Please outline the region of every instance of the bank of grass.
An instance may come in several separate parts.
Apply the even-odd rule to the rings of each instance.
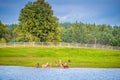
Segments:
[[[37,62],[38,63],[41,65],[47,62],[52,64],[53,67],[56,67],[55,62],[56,60],[61,59],[64,64],[67,60],[71,60],[70,68],[71,67],[87,67],[104,68],[120,68],[120,50],[112,50],[96,49],[80,48],[31,48],[33,47],[29,48],[22,48],[18,47],[20,48],[0,48],[0,65],[6,65],[23,66],[30,66],[35,67]]]

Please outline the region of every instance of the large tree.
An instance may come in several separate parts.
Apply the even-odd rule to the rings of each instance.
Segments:
[[[26,5],[21,11],[19,18],[19,24],[18,26],[14,31],[16,35],[18,41],[33,41],[48,42],[55,42],[60,41],[60,32],[59,27],[58,20],[53,14],[52,8],[51,7],[48,3],[43,0],[38,0],[34,2],[30,2],[27,4]]]

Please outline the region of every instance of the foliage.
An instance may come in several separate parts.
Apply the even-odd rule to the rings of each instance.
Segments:
[[[8,42],[10,37],[8,29],[5,25],[4,27],[4,25],[0,20],[0,42]]]
[[[111,41],[113,46],[117,46],[116,45],[120,46],[120,26],[114,26],[114,28],[112,32],[113,36],[114,36]]]
[[[72,23],[68,22],[63,23],[59,24],[62,26],[60,27],[69,28],[70,27]]]
[[[120,46],[120,26],[115,26],[113,27],[108,25],[102,24],[103,25],[90,24],[86,24],[79,22],[81,23],[75,22],[77,23],[73,23],[69,24],[69,28],[67,24],[66,26],[66,23],[62,23],[61,28],[63,28],[64,31],[63,32],[61,35],[61,38],[63,42],[71,42],[85,44],[83,43],[92,44],[98,44],[109,45],[116,46]],[[67,29],[66,27],[67,25]]]
[[[93,24],[85,24],[81,22],[77,22],[77,21],[74,23],[67,22],[59,24],[58,20],[53,14],[52,8],[48,3],[43,0],[38,0],[34,2],[28,2],[30,3],[26,4],[24,8],[22,9],[21,10],[19,18],[19,24],[3,25],[1,21],[0,22],[0,42],[11,42],[15,41],[20,42],[61,42],[68,42],[86,44],[100,44],[104,45],[119,46],[120,48],[120,26],[112,26],[104,24],[96,25],[95,23]],[[7,29],[6,27],[7,25]]]
[[[14,32],[16,35],[18,41],[33,41],[48,42],[53,42],[58,41],[56,42],[60,41],[60,32],[59,27],[58,20],[54,15],[53,17],[53,12],[51,7],[48,3],[43,0],[38,0],[35,2],[30,2],[27,4],[26,5],[21,11],[21,13],[19,17],[19,23],[18,27],[14,30]]]
[[[15,24],[6,24],[8,25],[4,25],[7,27],[9,31],[9,33],[11,37],[9,41],[12,42],[16,41],[15,40],[15,36],[13,32],[13,30],[19,25]]]

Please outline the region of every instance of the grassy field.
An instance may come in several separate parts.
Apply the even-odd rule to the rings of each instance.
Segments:
[[[71,60],[70,68],[71,67],[86,67],[109,68],[120,68],[120,50],[110,50],[96,49],[80,48],[0,48],[0,65],[6,65],[23,66],[32,66],[32,67],[36,66],[36,63],[40,63],[40,65],[41,65],[47,62],[52,64],[53,67],[56,67],[55,62],[56,60],[61,59],[64,64],[67,60]]]

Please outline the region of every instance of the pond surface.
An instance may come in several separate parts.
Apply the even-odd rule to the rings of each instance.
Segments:
[[[105,68],[70,68],[66,69],[58,68],[36,68],[28,67],[12,66],[0,66],[0,80],[120,80],[120,68],[107,68],[109,69]]]

